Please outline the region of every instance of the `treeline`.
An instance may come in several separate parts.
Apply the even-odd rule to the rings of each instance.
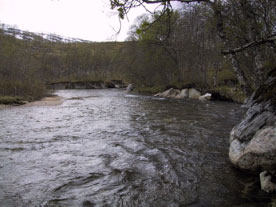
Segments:
[[[231,78],[227,70],[231,67],[239,83],[242,90],[248,95],[250,94],[264,82],[269,71],[276,69],[276,2],[267,0],[245,0],[241,1],[231,0],[202,3],[200,4],[195,3],[190,5],[183,2],[183,8],[178,11],[174,12],[170,9],[169,0],[164,6],[162,11],[149,16],[142,16],[132,28],[130,39],[157,46],[164,49],[172,60],[174,60],[176,73],[180,82],[187,81],[197,82],[206,87],[216,86],[219,82],[218,77],[218,72],[221,71],[226,75],[226,79]],[[124,5],[117,6],[123,8]]]
[[[46,85],[53,82],[76,81],[108,81],[113,79],[136,84],[137,86],[150,87],[164,87],[170,85],[181,87],[181,84],[199,83],[204,85],[211,81],[210,76],[206,68],[213,69],[219,69],[219,65],[206,64],[203,59],[200,63],[195,59],[191,59],[191,57],[196,58],[193,49],[194,45],[187,45],[180,51],[188,57],[176,57],[183,62],[177,63],[172,55],[164,45],[160,44],[152,44],[151,42],[135,39],[130,35],[131,40],[124,42],[104,42],[100,43],[90,42],[66,42],[57,36],[51,35],[46,39],[36,34],[15,29],[2,25],[0,32],[0,95],[5,96],[22,96],[26,99],[38,99],[44,96],[47,91]],[[222,75],[235,79],[228,66],[223,66],[228,70]],[[206,51],[198,51],[202,53],[207,51]]]
[[[100,43],[92,42],[65,42],[60,38],[53,35],[46,39],[36,34],[2,26],[0,33],[0,95],[5,96],[22,96],[28,99],[37,99],[45,95],[46,91],[46,85],[53,82],[76,81],[108,81],[113,79],[128,82],[142,83],[149,81],[153,85],[156,79],[162,79],[160,72],[163,67],[168,68],[166,65],[170,64],[170,61],[165,54],[158,53],[150,46],[140,45],[136,42],[104,42]],[[164,64],[159,60],[160,56],[163,60]]]
[[[46,84],[53,82],[68,81],[106,80],[111,79],[121,79],[120,73],[114,71],[113,63],[124,49],[124,43],[103,43],[81,42],[65,42],[57,36],[52,35],[47,39],[33,33],[25,33],[19,30],[3,27],[0,31],[0,95],[8,96],[23,96],[28,99],[37,99],[44,96],[46,92]]]

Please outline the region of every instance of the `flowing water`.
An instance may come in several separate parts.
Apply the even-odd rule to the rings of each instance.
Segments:
[[[61,105],[53,106],[14,107],[0,110],[0,206],[11,207],[16,206],[66,207],[75,206],[86,207],[90,206],[163,207],[189,206],[193,207],[210,206],[237,206],[241,207],[258,206],[256,200],[246,197],[246,189],[250,188],[250,184],[244,182],[245,178],[231,166],[228,160],[229,135],[231,128],[241,120],[242,112],[239,105],[225,102],[202,102],[195,100],[170,100],[137,95],[129,95],[120,90],[107,90],[67,90],[55,92],[60,96],[64,97],[64,101]]]

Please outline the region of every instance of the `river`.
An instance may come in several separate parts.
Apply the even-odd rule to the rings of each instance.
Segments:
[[[241,120],[243,112],[238,104],[223,102],[203,102],[196,100],[170,100],[138,95],[126,94],[123,90],[111,89],[99,90],[66,90],[56,91],[57,95],[64,97],[64,102],[57,106],[24,106],[0,109],[0,207],[30,207],[34,206],[43,207],[107,207],[111,206],[142,207],[206,207],[221,207],[229,206],[250,207],[259,206],[259,202],[249,193],[252,186],[252,179],[232,167],[228,159],[229,134],[233,126]]]

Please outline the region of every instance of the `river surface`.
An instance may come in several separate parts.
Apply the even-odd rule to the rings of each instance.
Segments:
[[[228,160],[229,134],[233,126],[239,122],[243,114],[240,105],[224,102],[203,102],[195,100],[170,100],[137,95],[130,95],[121,90],[64,90],[55,92],[60,96],[64,97],[64,102],[57,106],[50,106],[14,107],[0,110],[0,206],[9,207],[93,207],[118,207],[185,207],[215,207],[236,206],[243,207],[260,206],[256,200],[246,194],[253,185],[248,177],[233,168]]]

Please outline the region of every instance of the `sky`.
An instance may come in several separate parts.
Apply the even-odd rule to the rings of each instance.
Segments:
[[[109,0],[0,0],[0,23],[15,25],[20,29],[32,32],[39,32],[55,34],[67,37],[78,38],[93,41],[123,41],[127,36],[128,29],[135,21],[136,17],[146,12],[142,7],[133,9],[129,14],[127,19],[123,20],[122,23],[121,32],[116,37],[116,34],[120,27],[117,12],[110,9]],[[153,11],[157,5],[152,5],[147,8]]]

